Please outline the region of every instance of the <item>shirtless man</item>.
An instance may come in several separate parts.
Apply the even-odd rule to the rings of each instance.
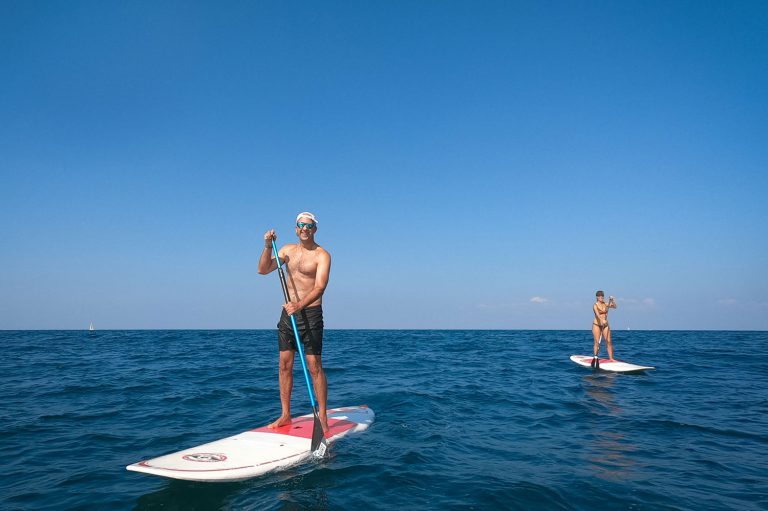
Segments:
[[[604,291],[596,291],[596,302],[593,306],[593,311],[595,318],[592,325],[592,331],[594,339],[594,355],[592,363],[593,367],[599,366],[599,358],[598,356],[600,335],[605,339],[609,358],[612,362],[614,360],[611,339],[611,332],[607,318],[609,308],[616,308],[616,304],[614,298],[610,297],[607,305],[604,301]]]
[[[296,218],[296,232],[298,243],[284,245],[277,253],[287,268],[287,283],[290,301],[284,305],[278,325],[279,369],[279,382],[282,413],[280,417],[267,427],[275,428],[291,423],[290,401],[293,384],[293,369],[295,354],[298,349],[289,316],[294,315],[306,358],[307,367],[311,375],[319,409],[318,413],[324,432],[328,433],[327,412],[327,382],[321,361],[323,330],[322,296],[328,284],[331,261],[330,254],[315,242],[318,221],[312,213],[302,212]],[[275,270],[278,266],[273,254],[272,241],[277,239],[274,228],[263,235],[265,245],[258,264],[258,273],[265,275]]]

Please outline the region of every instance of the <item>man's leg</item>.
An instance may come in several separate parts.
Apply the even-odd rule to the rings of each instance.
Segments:
[[[310,355],[306,355],[308,369],[312,379],[318,406],[318,414],[325,434],[329,432],[327,417],[327,380],[322,365],[321,355]]]
[[[293,381],[293,368],[295,351],[291,350],[284,350],[279,352],[279,382],[281,406],[282,412],[280,417],[268,426],[270,428],[276,428],[287,424],[291,424],[291,413],[290,406]]]

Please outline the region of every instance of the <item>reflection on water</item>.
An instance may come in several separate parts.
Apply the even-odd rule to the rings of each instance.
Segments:
[[[276,509],[280,510],[309,508],[319,510],[330,510],[330,500],[324,485],[317,474],[310,471],[317,465],[308,464],[241,482],[223,483],[209,483],[169,480],[158,490],[144,495],[138,498],[133,511],[166,510],[177,511],[229,511],[235,509]]]
[[[635,463],[632,458],[627,457],[627,454],[638,450],[630,442],[623,433],[615,431],[606,431],[600,439],[595,442],[594,446],[596,451],[590,458],[591,463],[590,468],[594,471],[596,476],[602,479],[615,481],[626,480],[631,478]]]
[[[309,488],[296,492],[297,491],[283,492],[277,495],[280,503],[277,509],[284,510],[288,510],[305,509],[310,508],[314,510],[325,511],[330,509],[329,497],[324,488]]]
[[[604,415],[606,410],[612,416],[621,416],[621,409],[615,401],[612,389],[616,375],[611,373],[594,373],[583,377],[582,379],[587,395],[594,399],[587,402],[593,413],[600,415]]]
[[[587,403],[590,409],[591,415],[590,424],[594,440],[588,448],[588,467],[597,478],[613,481],[620,481],[632,478],[635,461],[626,455],[638,449],[625,434],[618,427],[619,422],[615,419],[622,419],[623,411],[616,401],[614,387],[615,379],[620,375],[596,373],[582,377],[584,388],[589,399]]]
[[[172,510],[190,510],[195,511],[229,509],[232,498],[242,491],[245,485],[236,483],[199,483],[171,480],[157,491],[146,494],[137,499],[134,511],[144,511],[157,509]]]

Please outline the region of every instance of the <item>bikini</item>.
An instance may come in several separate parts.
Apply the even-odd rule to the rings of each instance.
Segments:
[[[593,326],[597,326],[601,328],[602,329],[606,328],[609,326],[607,320],[607,314],[608,308],[606,305],[604,311],[600,311],[606,314],[606,322],[604,326],[601,326],[596,319],[593,322]],[[598,307],[598,310],[600,310],[600,307]]]

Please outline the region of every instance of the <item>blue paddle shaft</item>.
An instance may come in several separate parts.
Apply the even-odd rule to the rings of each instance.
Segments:
[[[317,409],[313,389],[304,357],[304,353],[300,337],[294,315],[291,313],[290,318],[298,350],[300,355],[300,359],[308,390],[312,407],[317,413]],[[274,239],[272,239],[273,252],[277,263],[278,271],[284,295],[285,303],[289,303],[289,298],[287,285],[283,268],[279,258],[277,247]]]

